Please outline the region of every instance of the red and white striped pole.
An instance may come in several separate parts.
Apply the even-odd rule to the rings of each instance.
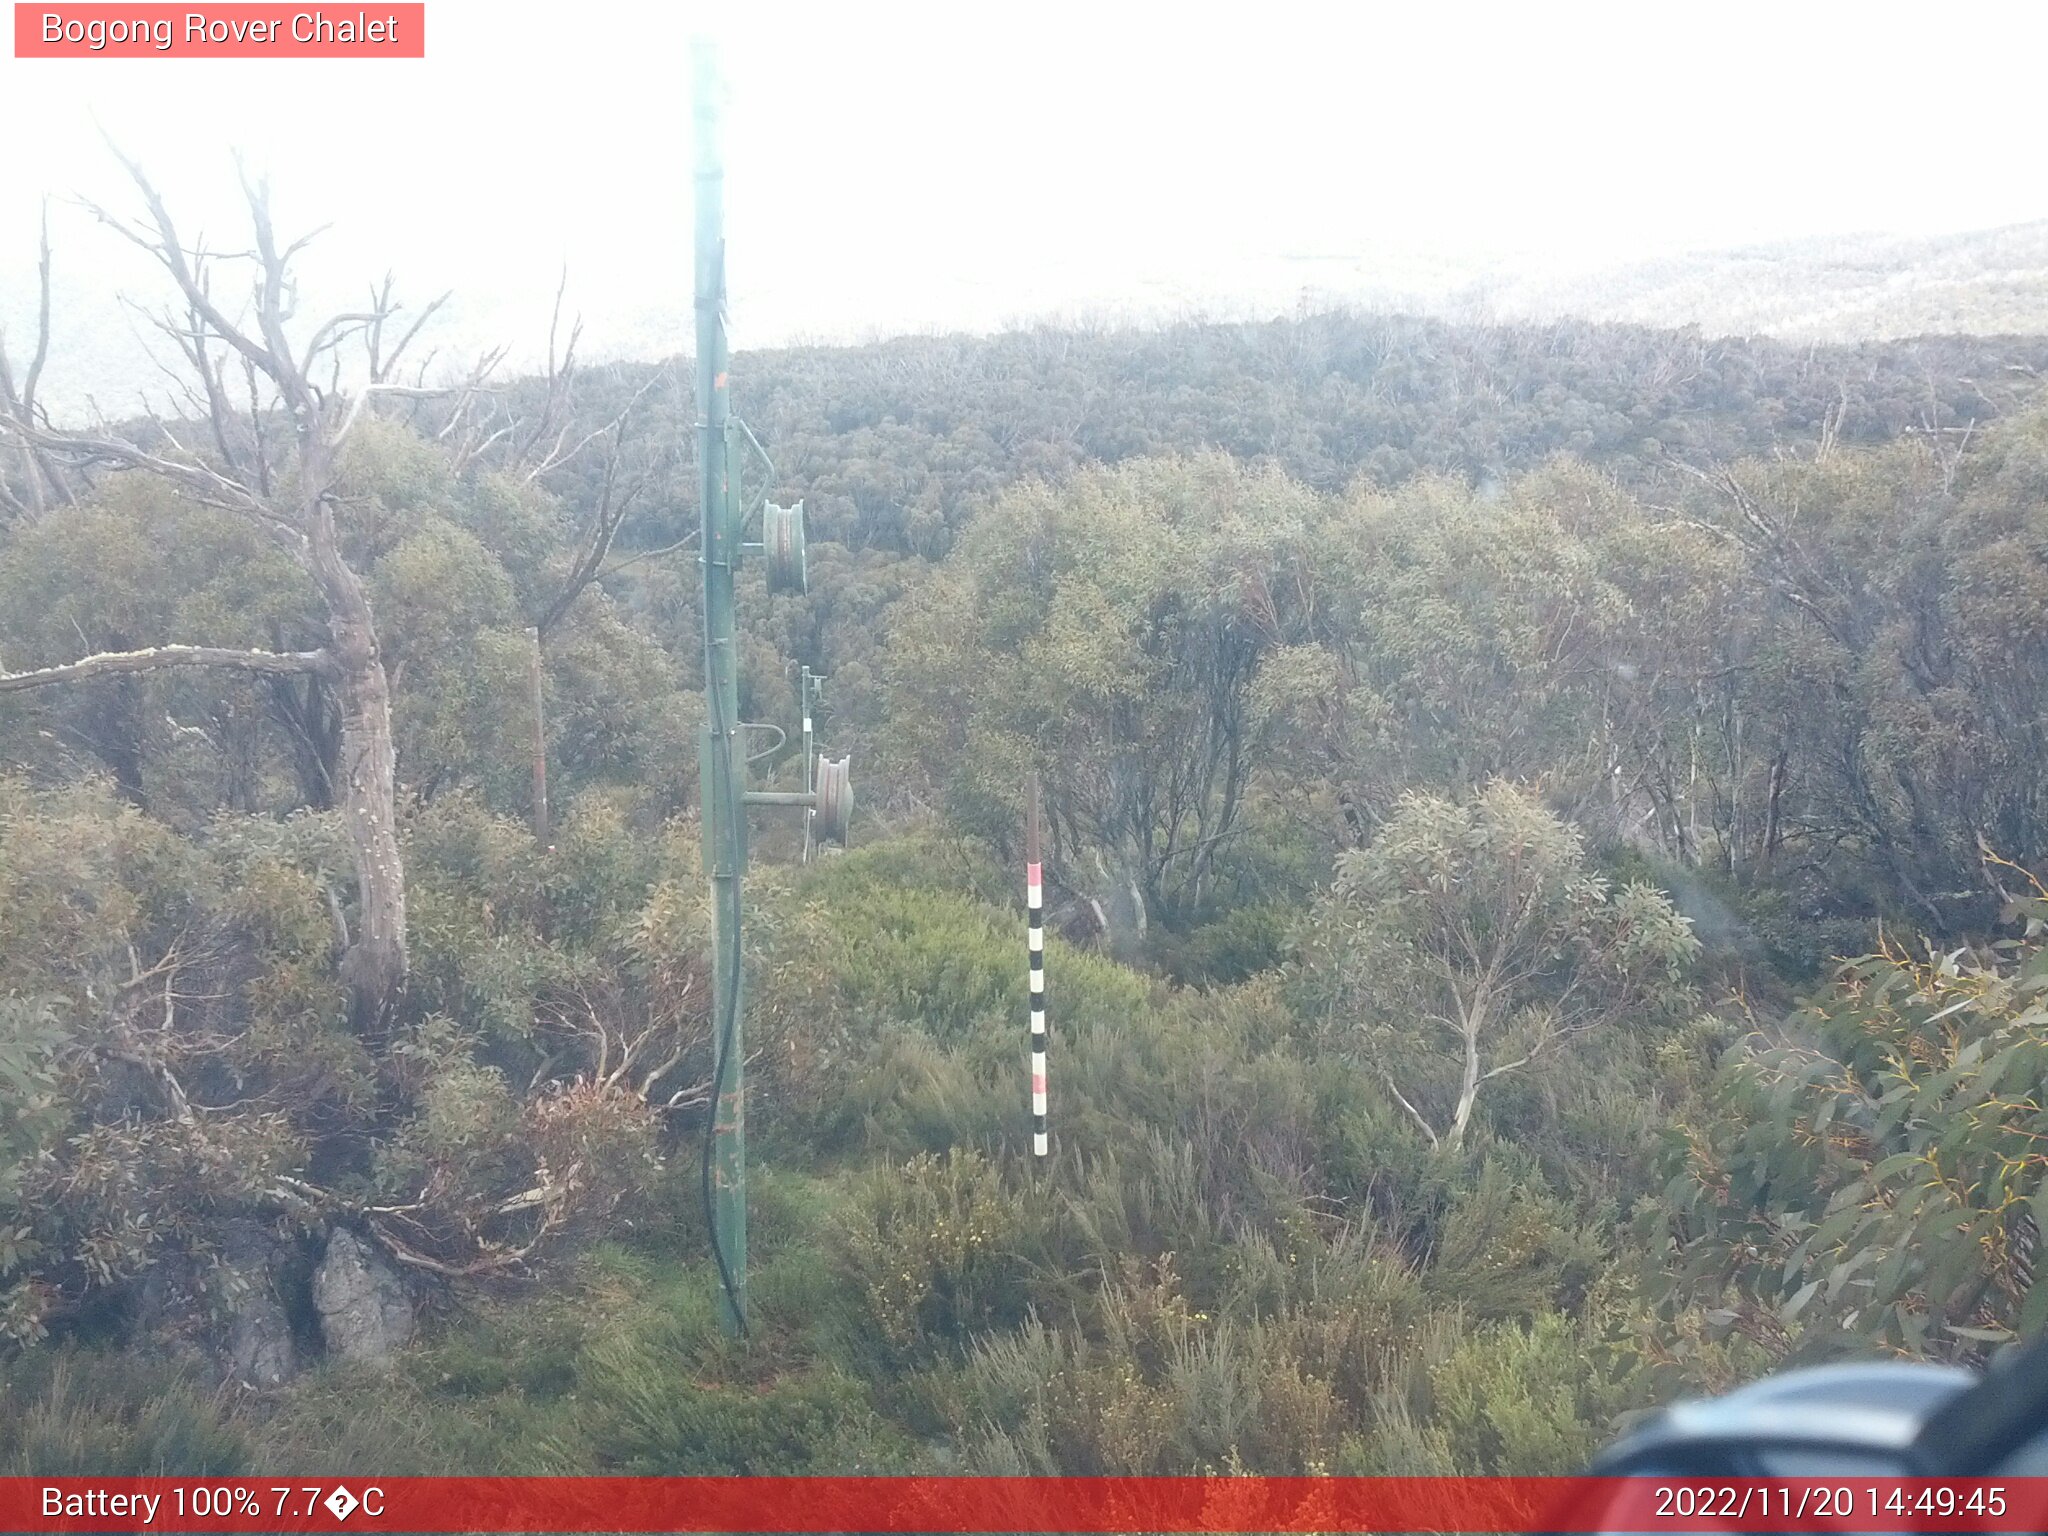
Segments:
[[[1032,1136],[1034,1158],[1045,1158],[1049,1151],[1047,1088],[1047,1032],[1044,985],[1043,892],[1039,828],[1039,781],[1035,770],[1029,779],[1026,842],[1027,874],[1027,920]]]

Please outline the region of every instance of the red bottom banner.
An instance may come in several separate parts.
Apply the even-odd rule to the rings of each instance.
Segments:
[[[746,1533],[1471,1532],[2048,1532],[2048,1478],[1949,1480],[1886,1479],[1508,1478],[971,1478],[967,1477],[379,1478],[312,1479],[256,1476],[235,1479],[121,1478],[0,1478],[0,1532]]]

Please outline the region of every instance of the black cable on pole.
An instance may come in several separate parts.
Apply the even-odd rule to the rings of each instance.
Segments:
[[[711,1113],[707,1120],[701,1148],[701,1195],[711,1247],[722,1287],[732,1307],[741,1337],[748,1335],[748,1323],[738,1295],[738,1290],[719,1236],[713,1185],[713,1167],[719,1103],[724,1093],[733,1027],[737,1015],[740,968],[736,956],[722,1009],[723,1019],[718,1035],[715,1059]]]
[[[737,1284],[718,1232],[713,1175],[718,1116],[724,1093],[739,1005],[742,960],[738,944],[734,945],[725,995],[719,1001],[719,1016],[714,1028],[715,1048],[712,1096],[701,1147],[700,1192],[711,1247],[721,1285],[737,1323],[739,1336],[745,1338],[749,1331]],[[721,792],[730,798],[730,754],[725,755]],[[715,740],[729,742],[725,721],[714,721]],[[717,689],[708,690],[716,708],[723,708]],[[715,925],[721,914],[714,913]]]

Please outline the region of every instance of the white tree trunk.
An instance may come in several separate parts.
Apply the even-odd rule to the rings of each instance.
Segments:
[[[309,565],[327,607],[341,711],[341,760],[336,799],[347,830],[358,883],[360,910],[358,925],[340,967],[358,1029],[375,1025],[386,1017],[402,991],[407,973],[406,906],[402,860],[396,835],[395,753],[388,678],[382,663],[372,613],[360,580],[339,553],[331,510],[323,503],[310,511]]]
[[[1485,1006],[1476,1002],[1461,1018],[1461,1032],[1464,1049],[1464,1058],[1460,1089],[1452,1121],[1443,1138],[1444,1143],[1453,1149],[1460,1147],[1470,1121],[1482,1079],[1478,1046],[1478,1040],[1485,1021]]]

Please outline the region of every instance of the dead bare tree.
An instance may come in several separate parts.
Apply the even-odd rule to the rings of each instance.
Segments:
[[[548,480],[594,451],[603,454],[596,495],[575,539],[576,554],[560,585],[534,618],[539,640],[544,641],[591,585],[611,573],[604,565],[633,506],[653,486],[665,464],[663,455],[634,455],[635,417],[654,388],[675,378],[671,370],[655,370],[612,416],[587,429],[578,408],[577,387],[587,372],[576,358],[583,327],[580,317],[570,321],[563,340],[563,302],[568,288],[565,269],[554,298],[540,402],[525,416],[505,401],[496,401],[494,414],[466,429],[481,444],[478,455],[500,446],[503,468],[526,484],[551,489]]]
[[[38,322],[35,345],[22,379],[17,383],[8,360],[4,333],[0,333],[0,417],[30,428],[45,420],[36,398],[49,347],[51,299],[51,257],[46,206],[42,215],[38,266],[39,288]],[[4,476],[0,476],[0,508],[13,517],[41,515],[51,499],[71,500],[70,488],[46,454],[28,441],[20,442],[21,485],[19,491],[10,488]]]
[[[606,569],[612,547],[635,503],[655,480],[658,465],[645,463],[635,466],[628,464],[627,426],[637,407],[660,379],[656,373],[634,394],[618,414],[586,437],[578,448],[602,441],[604,458],[597,498],[579,534],[575,560],[535,625],[543,639],[561,622],[584,591],[600,579],[634,561],[683,547],[688,538],[662,551],[647,551]]]
[[[285,549],[309,576],[323,604],[328,643],[312,651],[273,652],[176,645],[89,656],[64,665],[0,675],[0,694],[109,675],[191,666],[308,675],[334,690],[341,725],[334,791],[350,842],[359,895],[356,931],[345,944],[340,967],[359,1029],[383,1020],[403,988],[407,971],[406,892],[397,835],[390,689],[364,584],[344,554],[336,518],[338,455],[354,427],[382,396],[417,399],[447,392],[400,382],[397,369],[444,294],[401,328],[389,278],[372,291],[368,308],[330,316],[296,344],[290,331],[297,299],[292,263],[315,235],[279,245],[266,182],[241,176],[255,249],[227,254],[186,244],[157,190],[137,164],[116,151],[144,202],[145,216],[130,220],[88,204],[97,218],[153,258],[174,284],[175,302],[151,322],[176,347],[183,364],[171,413],[151,413],[146,433],[126,433],[99,421],[91,431],[57,430],[35,406],[32,392],[49,344],[47,298],[33,365],[20,392],[7,385],[0,429],[34,466],[27,476],[32,498],[100,469],[159,477],[195,500],[244,518]],[[250,301],[233,317],[214,296],[215,273],[245,263],[254,269]],[[197,422],[211,440],[202,450],[180,440]],[[464,400],[480,387],[480,373],[454,393]]]
[[[495,431],[476,423],[467,428],[468,439],[482,443],[482,451],[504,442],[510,470],[528,484],[536,484],[600,444],[604,456],[597,497],[576,539],[576,555],[556,591],[546,601],[530,630],[532,666],[529,695],[532,724],[532,821],[536,843],[548,843],[547,770],[547,729],[543,680],[543,652],[546,641],[590,586],[643,554],[604,568],[614,543],[637,499],[654,483],[659,465],[645,462],[629,467],[629,424],[641,403],[664,375],[654,373],[608,421],[579,435],[574,432],[574,387],[577,377],[575,350],[581,334],[580,318],[571,324],[566,345],[558,351],[566,270],[554,300],[541,405],[527,423],[508,412]]]

